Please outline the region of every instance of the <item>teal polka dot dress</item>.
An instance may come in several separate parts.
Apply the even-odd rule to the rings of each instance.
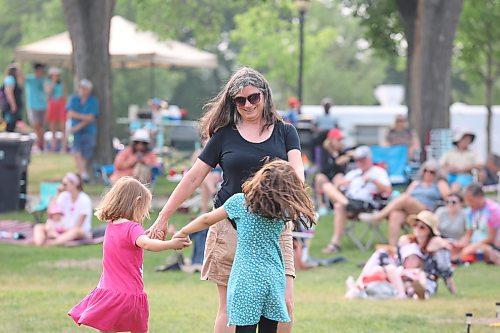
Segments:
[[[290,322],[285,302],[285,275],[284,264],[281,249],[279,245],[279,238],[284,226],[284,221],[270,220],[249,212],[244,206],[245,198],[242,192],[234,195],[225,202],[224,208],[230,219],[236,223],[238,242],[234,260],[228,283],[227,298],[228,324],[241,326],[257,324],[262,316],[268,319],[280,322]]]

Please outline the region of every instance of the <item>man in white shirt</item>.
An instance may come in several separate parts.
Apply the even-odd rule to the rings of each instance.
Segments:
[[[388,174],[386,170],[373,164],[370,147],[366,146],[359,146],[354,152],[353,157],[356,163],[357,168],[349,172],[343,177],[336,180],[335,184],[328,182],[323,185],[323,191],[334,205],[334,229],[332,239],[328,246],[323,249],[323,253],[330,253],[339,251],[341,239],[343,235],[348,216],[354,216],[362,212],[370,211],[377,207],[377,202],[375,196],[389,197],[392,190],[392,188]]]

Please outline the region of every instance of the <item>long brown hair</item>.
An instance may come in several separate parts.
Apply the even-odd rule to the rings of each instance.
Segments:
[[[267,128],[274,124],[282,118],[276,110],[272,98],[271,90],[267,81],[261,73],[249,67],[243,67],[235,72],[228,81],[223,89],[214,98],[204,105],[203,109],[205,112],[199,122],[200,133],[202,140],[210,138],[216,131],[230,124],[236,125],[241,119],[238,113],[233,99],[242,89],[248,86],[256,87],[262,93],[264,100],[264,110],[263,114],[264,122],[261,132],[267,127]]]
[[[151,192],[141,183],[137,180],[129,176],[125,176],[118,179],[111,189],[107,192],[96,210],[95,215],[102,221],[113,221],[122,218],[142,224],[142,223],[145,218],[149,218],[149,210],[151,206],[152,196]]]
[[[289,162],[277,159],[267,163],[251,178],[243,184],[242,190],[246,197],[246,202],[245,206],[252,212],[269,219],[277,219],[287,221],[292,220],[297,227],[299,222],[306,228],[310,228],[315,222],[315,212],[311,201],[307,193],[305,184],[300,180],[295,171]]]

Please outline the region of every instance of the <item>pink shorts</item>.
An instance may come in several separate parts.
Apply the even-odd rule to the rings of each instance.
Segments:
[[[62,97],[58,99],[49,98],[48,101],[46,116],[46,121],[49,122],[60,123],[64,123],[66,120],[66,111],[65,107],[66,105],[66,101],[64,97]]]

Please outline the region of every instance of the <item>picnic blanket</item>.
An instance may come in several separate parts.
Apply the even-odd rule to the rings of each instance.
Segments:
[[[0,220],[0,243],[7,244],[29,245],[32,244],[33,232],[33,228],[34,224],[31,222],[11,220]],[[105,226],[101,226],[92,230],[92,238],[88,239],[70,241],[64,244],[64,246],[71,247],[83,245],[99,244],[103,242]]]

